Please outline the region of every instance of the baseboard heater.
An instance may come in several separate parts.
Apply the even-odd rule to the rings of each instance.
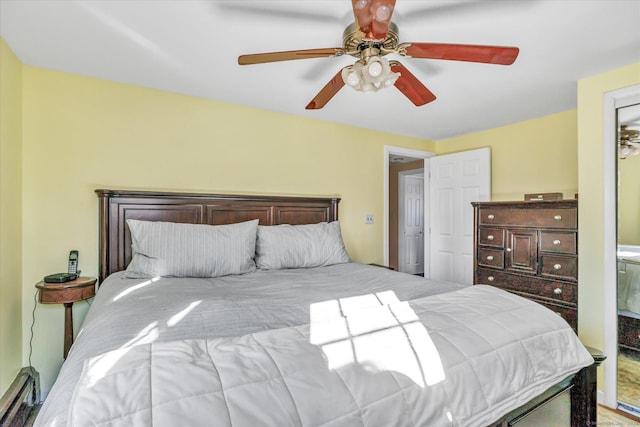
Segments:
[[[0,400],[0,426],[4,427],[31,426],[40,407],[40,389],[39,374],[33,367],[26,367],[21,369],[17,376],[4,394]]]

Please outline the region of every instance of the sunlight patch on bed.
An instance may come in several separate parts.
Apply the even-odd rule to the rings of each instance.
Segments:
[[[122,358],[126,356],[131,347],[142,344],[146,344],[155,341],[158,337],[157,321],[154,321],[141,330],[136,336],[124,344],[120,348],[102,354],[89,360],[86,372],[87,373],[88,385],[90,387],[96,384],[101,379],[108,375],[115,364]]]
[[[176,325],[190,312],[202,302],[202,300],[197,300],[199,301],[194,301],[190,303],[187,307],[174,315],[167,321],[167,325],[168,327],[172,327]]]
[[[89,360],[87,372],[86,376],[88,387],[93,387],[110,372],[113,367],[120,359],[126,355],[130,348],[121,348],[116,350],[107,352],[101,355]]]
[[[356,363],[373,372],[390,371],[397,372],[406,376],[421,387],[433,385],[444,380],[445,376],[440,356],[428,332],[407,301],[401,302],[393,292],[385,292],[311,304],[310,309],[310,342],[320,347],[325,355],[329,369],[334,370]]]
[[[158,322],[154,321],[148,325],[143,329],[133,338],[121,346],[121,348],[125,348],[130,347],[136,345],[145,344],[153,342],[157,339],[159,335],[157,326]]]
[[[149,285],[161,279],[159,276],[130,287],[126,289],[122,292],[114,297],[112,301],[116,301],[125,296],[136,290],[140,289]]]

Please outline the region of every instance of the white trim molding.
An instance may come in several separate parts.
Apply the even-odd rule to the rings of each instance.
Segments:
[[[617,351],[618,347],[617,336],[617,222],[617,128],[616,109],[640,102],[640,84],[604,93],[603,99],[603,176],[604,184],[603,205],[603,228],[604,232],[603,245],[604,263],[603,267],[604,281],[604,352],[608,357],[604,364],[604,396],[602,400],[605,405],[612,408],[617,408]]]

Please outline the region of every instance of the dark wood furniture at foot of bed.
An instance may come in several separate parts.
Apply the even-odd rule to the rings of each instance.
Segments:
[[[209,224],[216,225],[234,223],[258,218],[261,225],[292,224],[304,224],[338,220],[338,208],[339,198],[285,197],[230,195],[104,190],[96,190],[100,203],[100,282],[113,273],[125,269],[131,258],[131,238],[126,223],[127,219]],[[511,426],[536,425],[536,418],[542,413],[555,413],[560,406],[567,412],[568,423],[573,427],[596,426],[596,368],[604,359],[604,355],[594,350],[592,354],[596,362],[554,386],[541,395],[496,422],[491,426]]]

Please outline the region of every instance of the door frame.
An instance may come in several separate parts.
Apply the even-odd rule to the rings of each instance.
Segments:
[[[419,159],[423,159],[425,199],[424,220],[425,228],[429,222],[428,209],[429,167],[428,159],[435,156],[436,152],[425,151],[394,146],[384,145],[383,168],[383,186],[384,196],[383,219],[383,251],[384,265],[389,265],[389,156],[394,155],[411,157]],[[424,237],[425,277],[428,278],[429,268],[426,259],[428,252],[429,239],[427,237],[428,235],[425,229]]]
[[[603,95],[603,182],[603,229],[604,233],[603,244],[604,263],[603,267],[604,285],[604,306],[603,310],[604,318],[604,353],[610,355],[604,365],[604,395],[602,400],[605,405],[611,408],[618,408],[617,389],[617,356],[618,352],[617,309],[617,256],[613,255],[617,253],[617,148],[617,130],[616,109],[640,102],[640,84],[608,92]]]
[[[425,231],[428,226],[424,221],[427,217],[425,213],[426,202],[424,198],[426,193],[428,196],[428,190],[424,185],[429,183],[425,181],[424,172],[424,161],[423,163],[423,167],[418,169],[404,170],[398,173],[398,222],[398,231],[397,235],[398,241],[398,271],[403,271],[400,269],[401,251],[405,257],[406,255],[400,245],[401,234],[400,229],[402,224],[404,227],[404,215],[402,215],[405,211],[404,199],[406,194],[405,186],[404,186],[407,176],[422,176],[423,186],[423,241],[425,238]],[[423,270],[422,274],[424,275],[424,270],[426,267],[426,255],[423,253]],[[423,250],[427,247],[427,244],[423,242]]]

